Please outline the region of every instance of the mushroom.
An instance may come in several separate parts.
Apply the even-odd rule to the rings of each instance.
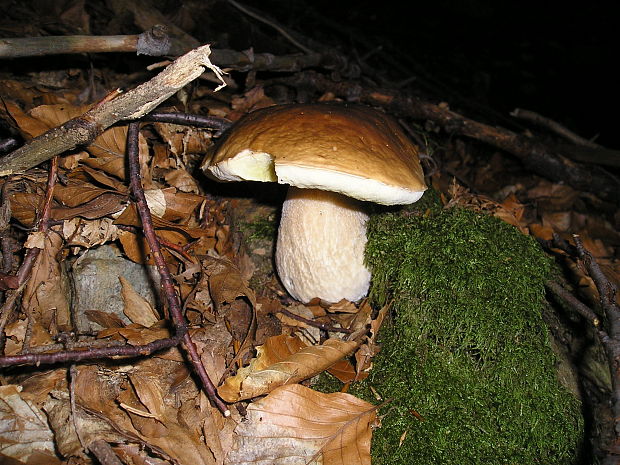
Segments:
[[[316,297],[328,302],[336,302],[345,299],[355,302],[367,295],[371,275],[364,262],[364,251],[366,243],[367,201],[391,206],[417,202],[426,188],[417,150],[392,118],[367,106],[328,103],[279,105],[251,112],[239,120],[220,141],[212,157],[203,166],[209,176],[220,181],[262,181],[289,184],[288,194],[283,206],[276,247],[276,269],[283,285],[293,298],[305,303]]]

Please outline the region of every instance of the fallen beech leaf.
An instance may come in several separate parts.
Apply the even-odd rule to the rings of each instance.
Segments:
[[[247,297],[254,308],[256,304],[254,292],[249,288],[247,283],[236,266],[228,260],[208,256],[203,259],[204,274],[208,276],[208,284],[211,297],[217,307],[225,303],[230,303],[234,301],[239,297]]]
[[[155,324],[159,319],[158,314],[148,301],[141,295],[136,292],[131,283],[121,276],[118,277],[121,284],[121,294],[124,304],[123,313],[134,323],[136,323],[148,328]]]
[[[279,362],[284,361],[308,345],[298,337],[284,334],[269,337],[259,349],[260,357],[253,366],[256,371],[264,369]],[[352,381],[355,377],[356,373],[354,368],[348,360],[339,360],[330,367],[327,371],[344,383]]]
[[[41,196],[35,193],[19,192],[11,192],[10,196],[11,212],[11,216],[27,227],[32,227],[36,220],[36,216],[41,204]]]
[[[150,189],[144,191],[144,195],[149,209],[152,215],[161,218],[163,217],[166,211],[166,200],[163,191],[160,189]]]
[[[199,188],[196,179],[189,173],[184,169],[174,169],[165,174],[164,177],[167,183],[176,188],[180,191],[186,193],[190,193],[199,194]]]
[[[91,200],[78,206],[70,208],[61,208],[57,207],[52,209],[52,219],[59,220],[71,219],[77,217],[81,217],[87,219],[100,219],[121,211],[126,207],[127,200],[126,196],[108,192],[98,196]]]
[[[45,246],[46,232],[42,231],[36,231],[29,234],[25,242],[24,247],[29,249],[36,248],[40,249],[44,249]]]
[[[89,248],[109,242],[117,239],[120,231],[118,227],[113,224],[113,220],[109,218],[103,218],[92,220],[84,220],[80,218],[74,218],[70,220],[64,220],[62,228],[62,234],[69,246],[80,246]]]
[[[116,155],[105,156],[82,159],[82,163],[92,168],[101,170],[106,173],[117,177],[120,179],[125,179],[125,163],[126,161],[124,156]]]
[[[27,462],[31,456],[43,457],[47,459],[46,463],[61,463],[55,456],[54,449],[53,434],[49,427],[44,413],[31,402],[21,397],[21,387],[14,385],[0,386],[0,454]]]
[[[76,207],[86,203],[106,193],[120,194],[112,190],[99,187],[87,182],[77,181],[72,181],[66,185],[58,184],[54,189],[54,199],[58,201],[66,207]]]
[[[9,121],[11,118],[16,122],[19,127],[19,129],[26,138],[32,138],[41,135],[49,129],[49,126],[37,119],[27,114],[15,103],[8,101],[4,101],[4,107],[10,115]]]
[[[195,410],[197,400],[171,389],[169,382],[174,372],[182,364],[157,358],[143,360],[130,367],[129,381],[123,373],[88,366],[80,367],[74,383],[76,402],[88,410],[97,412],[99,416],[112,425],[116,431],[136,442],[146,445],[147,449],[157,451],[157,455],[169,459],[172,463],[192,465],[216,465],[215,459],[201,436],[203,417],[213,412],[196,411],[190,422],[183,420],[180,410],[175,401],[177,393],[183,397],[183,403],[191,403],[185,407],[185,412]],[[141,414],[132,413],[133,409]]]
[[[118,235],[124,252],[130,260],[136,263],[151,265],[155,265],[154,259],[151,253],[148,243],[143,235],[138,235],[128,231],[120,231]],[[157,231],[157,235],[160,239],[164,239],[168,242],[182,246],[187,245],[187,237],[177,230],[168,230],[162,229]],[[165,247],[162,252],[165,258],[168,263],[177,263],[177,258],[172,256]]]
[[[376,420],[376,407],[351,395],[343,393],[326,394],[317,392],[300,385],[281,386],[264,398],[250,404],[247,410],[246,421],[240,423],[235,430],[237,437],[234,447],[228,455],[228,464],[233,465],[267,463],[277,465],[305,465],[309,464],[336,465],[370,465],[371,426]]]
[[[204,236],[212,235],[212,232],[207,229],[203,229],[196,227],[190,227],[172,222],[165,219],[153,215],[153,223],[156,229],[167,229],[181,232],[192,238],[198,238]],[[115,220],[114,224],[121,225],[142,227],[141,221],[134,204],[129,204],[125,209]]]
[[[203,129],[168,123],[161,123],[157,122],[152,125],[169,147],[171,153],[178,157],[184,154],[205,154],[211,144],[211,137],[209,132]]]
[[[97,137],[86,149],[92,155],[97,158],[114,159],[114,164],[105,163],[105,168],[101,167],[105,171],[122,179],[124,178],[125,169],[124,164],[124,157],[126,144],[127,130],[127,126],[112,126]],[[58,126],[73,118],[80,116],[90,109],[92,105],[76,106],[68,104],[56,104],[52,105],[41,105],[30,110],[29,114],[50,128]],[[146,143],[142,135],[140,136],[142,146]]]
[[[223,399],[228,402],[234,402],[259,396],[267,393],[284,384],[293,384],[313,376],[327,369],[343,358],[351,353],[358,347],[359,343],[355,341],[343,341],[331,339],[321,345],[305,347],[293,354],[285,360],[276,363],[262,369],[256,370],[255,366],[261,367],[261,348],[257,348],[259,355],[247,367],[241,368],[235,376],[229,378],[218,388],[218,392]]]
[[[29,280],[24,290],[22,301],[24,306],[28,306],[32,315],[44,328],[50,328],[50,332],[55,335],[57,331],[63,331],[72,329],[68,297],[70,293],[67,276],[57,258],[61,253],[64,243],[62,237],[54,231],[45,237],[45,243],[36,260]],[[58,230],[59,226],[54,226],[53,230]]]
[[[195,215],[195,210],[205,201],[205,197],[200,195],[184,192],[180,192],[175,188],[167,188],[162,190],[165,198],[166,210],[163,218],[168,221],[188,223]]]
[[[97,183],[107,187],[117,192],[126,194],[128,192],[128,188],[125,184],[114,177],[107,174],[101,171],[82,165],[71,173],[71,177],[77,178],[84,177],[93,180]]]

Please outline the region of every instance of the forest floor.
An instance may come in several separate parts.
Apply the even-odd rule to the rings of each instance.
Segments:
[[[436,90],[427,78],[392,74],[397,57],[322,43],[319,27],[311,38],[279,24],[267,13],[229,1],[182,2],[182,7],[156,1],[5,2],[0,26],[0,118],[1,253],[0,286],[0,463],[213,464],[255,462],[270,450],[272,464],[301,455],[300,463],[370,463],[370,436],[389,407],[346,394],[349,384],[366,377],[380,348],[376,335],[389,308],[374,308],[370,301],[301,304],[289,297],[273,269],[273,244],[285,188],[276,184],[220,184],[206,177],[200,166],[229,125],[254,110],[287,103],[348,102],[372,106],[394,117],[418,147],[426,182],[446,209],[455,206],[495,216],[536,240],[562,271],[546,286],[550,310],[545,319],[583,407],[587,436],[575,462],[620,463],[620,314],[617,290],[620,279],[620,189],[618,152],[582,138],[555,121],[524,110],[506,116]],[[178,57],[204,44],[212,44],[208,63],[188,63],[199,71],[176,88],[155,78]],[[310,380],[327,371],[342,383],[342,392],[326,394],[313,389]],[[126,121],[156,111],[131,128]],[[136,47],[161,56],[136,54]],[[152,90],[138,87],[148,81]]]

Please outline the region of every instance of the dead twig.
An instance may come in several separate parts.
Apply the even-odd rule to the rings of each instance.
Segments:
[[[70,350],[51,353],[32,353],[0,357],[0,367],[6,367],[18,365],[33,365],[37,366],[45,364],[53,364],[67,362],[76,362],[86,360],[90,360],[103,359],[113,357],[127,357],[146,356],[158,351],[168,348],[177,346],[181,342],[183,334],[179,333],[172,337],[160,339],[147,344],[134,346],[130,345],[106,347],[90,348],[83,350]]]
[[[556,297],[585,318],[593,327],[606,353],[610,369],[612,384],[611,398],[613,438],[612,443],[606,446],[606,456],[603,462],[605,465],[620,464],[620,309],[615,300],[617,289],[605,275],[592,255],[584,246],[578,235],[573,235],[574,246],[561,239],[557,236],[545,246],[562,250],[581,262],[588,274],[593,280],[599,295],[599,302],[600,308],[604,314],[604,325],[595,311],[557,283],[547,283],[547,287]]]
[[[166,112],[154,111],[141,118],[142,121],[149,122],[158,122],[192,126],[204,128],[217,129],[217,132],[213,135],[217,137],[231,126],[232,122],[226,119],[210,116],[173,112]]]
[[[601,148],[601,146],[576,134],[561,124],[551,119],[532,111],[517,108],[512,112],[510,114],[511,116],[535,123],[550,130],[573,143],[577,145],[595,148]]]
[[[94,347],[88,347],[82,350],[78,349],[61,351],[52,353],[25,353],[9,356],[0,356],[0,367],[6,367],[18,365],[30,365],[51,364],[63,362],[73,362],[90,359],[108,358],[115,356],[144,356],[163,349],[173,347],[178,345],[187,331],[186,326],[177,326],[174,337],[160,339],[144,345],[134,346],[126,345],[122,346]],[[9,319],[15,304],[31,273],[33,267],[40,252],[39,248],[30,248],[26,254],[17,274],[19,289],[9,291],[4,304],[0,312],[0,347],[4,346],[4,329]],[[46,191],[41,210],[41,215],[38,221],[38,232],[45,232],[49,229],[53,191],[57,175],[57,157],[54,157],[50,166]]]
[[[162,253],[158,239],[156,235],[151,216],[141,182],[139,161],[138,156],[139,148],[138,144],[139,122],[132,122],[129,126],[127,137],[127,144],[128,162],[131,192],[135,198],[136,208],[140,216],[145,236],[161,279],[161,283],[175,329],[183,331],[183,341],[193,366],[201,381],[206,393],[211,401],[225,416],[229,416],[230,412],[225,404],[220,398],[201,361],[196,347],[187,331],[187,323],[183,315],[179,297],[176,291],[173,280]]]
[[[139,35],[93,36],[55,36],[20,38],[5,38],[0,40],[0,58],[10,58],[34,56],[42,56],[58,54],[129,52],[152,56],[175,55],[174,51],[180,51],[179,45],[174,46],[172,40],[168,35],[164,27],[159,25]]]
[[[254,11],[234,0],[228,0],[228,4],[229,3],[242,12],[247,15],[273,28],[277,31],[291,43],[298,48],[308,54],[312,54],[316,52],[308,48],[296,40],[281,26],[277,24],[273,21],[268,20]]]
[[[324,323],[308,319],[298,315],[286,309],[282,308],[275,313],[280,313],[290,318],[308,325],[322,330],[328,332],[338,332],[347,334],[351,334],[353,331],[350,329],[341,327],[337,327]]]

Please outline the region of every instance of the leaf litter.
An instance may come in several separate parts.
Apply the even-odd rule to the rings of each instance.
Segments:
[[[380,349],[375,338],[389,307],[373,312],[368,303],[341,302],[332,306],[288,304],[273,275],[270,287],[254,290],[250,283],[255,269],[243,256],[235,228],[230,226],[230,204],[207,191],[193,169],[214,143],[214,131],[156,122],[140,134],[140,167],[158,235],[167,245],[164,257],[174,276],[203,365],[213,380],[221,380],[217,391],[227,402],[238,403],[229,418],[223,417],[198,388],[177,346],[143,359],[115,358],[74,366],[71,376],[66,368],[27,373],[7,372],[0,387],[0,454],[23,463],[93,463],[87,455],[88,445],[103,437],[125,463],[234,464],[282,463],[369,464],[372,429],[378,426],[377,407],[345,393],[323,394],[309,388],[311,378],[327,370],[344,383],[363,379],[372,367],[372,358]],[[42,249],[22,298],[20,314],[2,327],[5,355],[49,348],[88,347],[102,343],[109,347],[122,341],[137,346],[170,336],[165,309],[156,309],[133,289],[131,281],[122,280],[123,311],[130,324],[103,308],[89,309],[89,318],[105,328],[86,335],[72,335],[71,309],[73,302],[65,269],[87,249],[117,242],[129,261],[149,265],[154,264],[136,211],[128,196],[125,155],[127,130],[124,125],[108,129],[84,150],[61,156],[62,182],[55,188],[51,216],[54,223],[49,235],[31,233],[23,246]],[[543,239],[578,231],[613,281],[619,282],[620,268],[610,244],[620,244],[620,237],[610,222],[573,209],[581,194],[571,187],[541,179],[501,186],[501,195],[474,194],[449,176],[435,175],[432,185],[448,195],[444,202],[491,213],[527,233]],[[84,112],[88,106],[79,103],[81,88],[44,91],[12,79],[0,80],[5,113],[26,141]],[[45,176],[35,169],[6,181],[12,219],[24,228],[33,228],[45,193]],[[274,104],[259,84],[242,94],[228,94],[224,100],[206,98],[193,104],[234,121],[250,110]],[[473,187],[488,185],[505,166],[497,160],[485,171],[477,171],[466,154],[445,171],[470,173]],[[598,299],[596,287],[579,267],[572,267],[584,290]],[[321,331],[303,320],[330,324],[334,328],[348,328],[354,336],[349,338],[336,331]],[[277,312],[283,306],[300,319]]]

